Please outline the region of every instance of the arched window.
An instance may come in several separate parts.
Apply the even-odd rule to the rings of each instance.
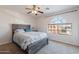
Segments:
[[[49,24],[54,24],[57,23],[55,24],[60,23],[65,23],[65,19],[63,17],[57,16],[53,18],[49,21]]]
[[[48,27],[48,31],[56,34],[66,34],[71,35],[71,26],[72,28],[71,23],[66,23],[64,18],[59,16],[56,16],[56,17],[49,21]]]

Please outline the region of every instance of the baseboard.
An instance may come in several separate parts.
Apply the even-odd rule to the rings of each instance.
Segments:
[[[11,41],[7,41],[5,42],[1,42],[0,45],[7,44],[7,43],[11,43]]]
[[[68,45],[73,45],[71,46],[79,47],[79,45],[77,45],[69,43],[59,41],[55,40],[49,40],[51,41],[60,43]]]

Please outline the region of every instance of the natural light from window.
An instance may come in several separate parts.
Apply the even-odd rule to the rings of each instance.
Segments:
[[[70,23],[66,23],[64,18],[59,16],[57,16],[51,20],[50,21],[48,25],[48,32],[56,34],[64,34],[71,35],[72,24]]]

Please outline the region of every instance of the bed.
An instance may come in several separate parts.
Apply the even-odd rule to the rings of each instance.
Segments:
[[[12,42],[14,43],[22,49],[25,53],[32,54],[36,53],[38,51],[43,47],[48,44],[48,38],[43,36],[45,35],[44,34],[46,33],[38,32],[19,32],[15,33],[15,30],[20,29],[31,29],[31,26],[30,25],[18,24],[12,24]],[[33,40],[29,39],[29,40],[27,39],[31,37],[32,39],[33,37]],[[21,44],[18,43],[18,41],[19,39],[19,41]],[[17,38],[18,36],[18,39],[16,39]],[[29,35],[28,36],[28,34],[29,34]],[[34,40],[35,39],[37,40]]]

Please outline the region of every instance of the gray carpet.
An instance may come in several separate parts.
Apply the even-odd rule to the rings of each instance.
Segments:
[[[49,41],[49,44],[47,45],[37,52],[37,54],[74,54],[79,53],[79,47],[77,47],[70,45],[65,44],[57,42]]]

